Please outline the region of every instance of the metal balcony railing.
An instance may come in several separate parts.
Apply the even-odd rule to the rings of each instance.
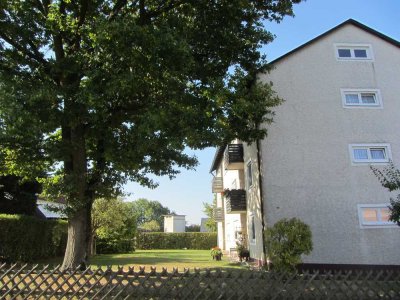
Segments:
[[[214,209],[213,214],[214,219],[216,222],[220,222],[224,221],[224,213],[222,208],[220,207],[218,207]]]
[[[215,193],[220,193],[224,191],[223,186],[223,178],[221,177],[214,177],[212,180],[212,192]]]
[[[224,193],[226,201],[226,209],[227,213],[233,214],[234,213],[241,213],[246,212],[246,191],[242,189],[236,189],[232,190],[229,190]]]
[[[226,147],[224,155],[225,169],[230,170],[236,170],[243,169],[244,167],[243,149],[243,145],[241,144],[228,144]]]

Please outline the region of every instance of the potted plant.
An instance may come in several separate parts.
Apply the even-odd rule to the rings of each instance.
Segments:
[[[222,257],[223,256],[222,251],[219,247],[214,247],[212,248],[211,249],[211,256],[213,257],[213,261],[214,260],[220,261]]]
[[[242,236],[236,243],[236,249],[241,263],[243,260],[248,261],[249,261],[250,257],[250,253],[248,249],[245,247],[244,243],[244,239]]]

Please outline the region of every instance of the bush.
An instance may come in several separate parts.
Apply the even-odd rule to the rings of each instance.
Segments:
[[[67,233],[67,222],[62,220],[43,220],[28,216],[18,215],[8,215],[0,214],[0,260],[10,262],[31,262],[37,259],[59,256],[63,255],[66,247]]]
[[[296,266],[301,263],[301,255],[311,253],[312,249],[312,234],[309,226],[298,219],[292,218],[291,220],[283,219],[279,221],[272,227],[266,230],[266,234],[265,241],[269,258],[272,262],[273,268],[279,271],[287,271],[294,270]]]
[[[134,246],[134,242],[135,241],[126,239],[120,240],[97,239],[96,240],[96,254],[107,254],[128,253],[133,252],[135,251]]]
[[[136,242],[136,248],[145,250],[154,249],[181,249],[185,248],[189,249],[208,250],[214,246],[217,242],[217,233],[192,232],[178,233],[150,232],[142,232],[137,235]]]

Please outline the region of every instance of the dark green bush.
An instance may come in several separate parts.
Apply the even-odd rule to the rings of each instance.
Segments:
[[[301,255],[306,254],[310,254],[313,248],[312,243],[312,234],[309,226],[297,218],[293,218],[291,219],[283,219],[279,221],[273,226],[267,229],[266,232],[265,241],[268,255],[273,264],[273,268],[279,271],[287,271],[294,270],[296,266],[301,263]]]
[[[205,249],[209,250],[217,244],[217,233],[213,232],[206,232],[208,233],[200,232],[170,233],[157,232],[142,232],[137,235],[136,242],[136,248],[145,250],[152,249],[185,249],[183,248],[192,249]]]
[[[62,220],[43,220],[33,217],[21,215],[8,215],[0,214],[0,260],[10,262],[31,262],[37,259],[63,255],[65,250],[67,237],[67,222]]]
[[[123,240],[113,240],[101,239],[97,239],[96,242],[96,254],[108,254],[125,253],[129,253],[134,251],[134,241],[125,239]]]

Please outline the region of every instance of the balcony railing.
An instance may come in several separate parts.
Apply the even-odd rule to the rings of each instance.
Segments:
[[[224,191],[223,186],[223,178],[221,177],[214,177],[212,180],[212,192],[215,193],[220,193]]]
[[[246,212],[246,191],[242,189],[231,190],[225,191],[226,205],[226,212],[230,214],[237,213],[242,213]]]
[[[214,209],[213,213],[213,217],[216,222],[220,222],[224,221],[224,215],[222,207],[218,207]]]
[[[243,148],[243,144],[228,144],[226,147],[224,155],[225,167],[225,169],[230,170],[239,170],[244,168]]]

